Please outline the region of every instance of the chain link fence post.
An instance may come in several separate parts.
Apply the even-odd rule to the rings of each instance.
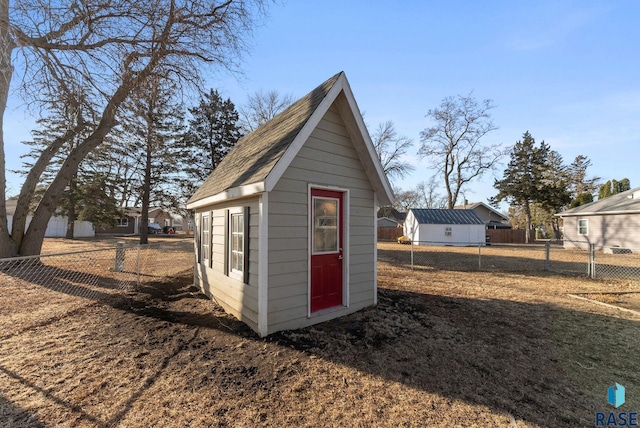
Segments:
[[[550,271],[550,254],[551,242],[549,241],[548,240],[545,244],[545,257],[544,270],[546,271]]]
[[[116,251],[114,271],[117,272],[123,272],[125,264],[125,247],[124,249],[125,243],[123,242],[117,242],[116,245]]]
[[[141,283],[140,279],[141,271],[141,246],[139,243],[137,246],[137,270],[136,268],[137,274],[137,287],[139,288]]]
[[[595,279],[596,277],[595,266],[596,268],[595,249],[595,244],[589,244],[589,261],[588,274],[590,278]]]
[[[412,271],[414,268],[414,247],[413,240],[411,240],[411,250],[410,252],[411,266]]]

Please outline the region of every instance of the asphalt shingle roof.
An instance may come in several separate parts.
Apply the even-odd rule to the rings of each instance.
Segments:
[[[594,214],[613,213],[617,212],[621,213],[634,212],[640,211],[640,187],[639,187],[598,200],[557,214],[559,216],[568,216]]]
[[[474,211],[467,209],[410,209],[419,224],[475,224],[484,225],[484,222],[476,215]]]
[[[301,98],[275,117],[238,141],[232,149],[189,200],[190,203],[215,195],[226,190],[241,186],[264,181],[269,173],[280,159],[334,85],[342,73],[335,75]]]

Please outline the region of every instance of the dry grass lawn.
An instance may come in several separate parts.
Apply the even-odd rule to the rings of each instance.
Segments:
[[[603,305],[570,297],[566,293],[634,299],[640,287],[628,282],[611,283],[550,274],[537,269],[537,251],[505,249],[505,256],[524,264],[510,271],[491,270],[478,272],[463,268],[409,270],[397,261],[404,257],[398,245],[380,244],[379,304],[349,316],[297,331],[286,331],[262,339],[192,288],[189,274],[166,281],[151,276],[137,288],[126,291],[90,286],[92,293],[65,293],[65,289],[48,288],[0,273],[0,425],[12,427],[325,426],[472,426],[535,427],[594,426],[594,412],[614,410],[606,403],[606,389],[616,381],[627,388],[627,403],[618,410],[640,411],[640,315]],[[462,249],[442,250],[440,257],[451,259]],[[493,266],[502,261],[496,246]]]

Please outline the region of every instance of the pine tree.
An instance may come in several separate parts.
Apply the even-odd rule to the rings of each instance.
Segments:
[[[544,200],[544,196],[542,188],[543,174],[547,167],[547,163],[550,150],[543,140],[537,148],[534,139],[528,131],[525,132],[521,141],[517,141],[510,152],[510,160],[501,180],[495,180],[494,187],[498,190],[498,194],[491,200],[496,203],[505,200],[522,211],[525,217],[526,225],[526,243],[530,242],[531,218],[531,212],[532,204]]]
[[[139,197],[141,212],[140,244],[148,244],[148,213],[151,206],[166,206],[172,179],[178,175],[178,168],[174,158],[177,152],[177,142],[183,133],[182,124],[182,107],[174,102],[175,94],[170,82],[164,79],[154,76],[136,93],[128,107],[133,115],[127,125],[127,130],[130,137],[129,154],[136,161],[138,173],[133,190]]]
[[[186,200],[204,181],[241,137],[238,112],[230,99],[223,100],[218,91],[211,89],[209,93],[200,99],[198,106],[189,109],[190,117],[188,129],[179,144],[181,150],[180,159],[182,166],[182,176],[180,183]]]
[[[21,156],[24,160],[21,171],[24,175],[33,170],[35,164],[45,151],[50,159],[40,175],[31,203],[34,210],[48,186],[53,180],[58,170],[68,156],[86,136],[86,131],[89,127],[90,122],[85,118],[83,113],[88,110],[86,106],[82,101],[82,95],[77,98],[64,97],[51,103],[49,114],[36,122],[41,127],[32,131],[33,139],[22,143],[30,147],[28,154]],[[90,221],[97,225],[104,224],[107,213],[114,213],[115,205],[104,192],[89,193],[89,188],[85,188],[86,184],[94,181],[94,173],[90,167],[91,163],[91,156],[78,164],[69,181],[56,207],[56,214],[68,216],[66,238],[73,239],[74,224],[76,220],[83,220]],[[105,211],[101,212],[97,207],[102,207]],[[74,132],[67,132],[73,126]],[[66,134],[67,138],[59,138]],[[88,205],[93,208],[88,210]],[[76,93],[81,94],[81,90]]]
[[[614,179],[608,181],[604,184],[599,187],[598,195],[598,199],[602,199],[631,189],[630,179],[626,178],[621,179],[623,180],[618,181]]]

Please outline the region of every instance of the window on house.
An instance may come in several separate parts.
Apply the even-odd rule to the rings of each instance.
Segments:
[[[201,222],[202,226],[201,229],[201,259],[202,264],[209,265],[210,253],[210,241],[211,237],[210,230],[210,218],[209,214],[203,214]]]
[[[230,273],[235,273],[242,274],[244,267],[244,216],[241,212],[237,214],[230,214],[230,230],[229,237],[230,241],[229,246],[229,269]]]
[[[588,220],[586,219],[581,219],[579,220],[578,221],[578,234],[581,235],[588,235]]]
[[[452,236],[452,228],[450,227],[445,227],[445,236],[449,237]]]
[[[128,227],[128,218],[119,218],[116,220],[117,226],[118,227]]]

